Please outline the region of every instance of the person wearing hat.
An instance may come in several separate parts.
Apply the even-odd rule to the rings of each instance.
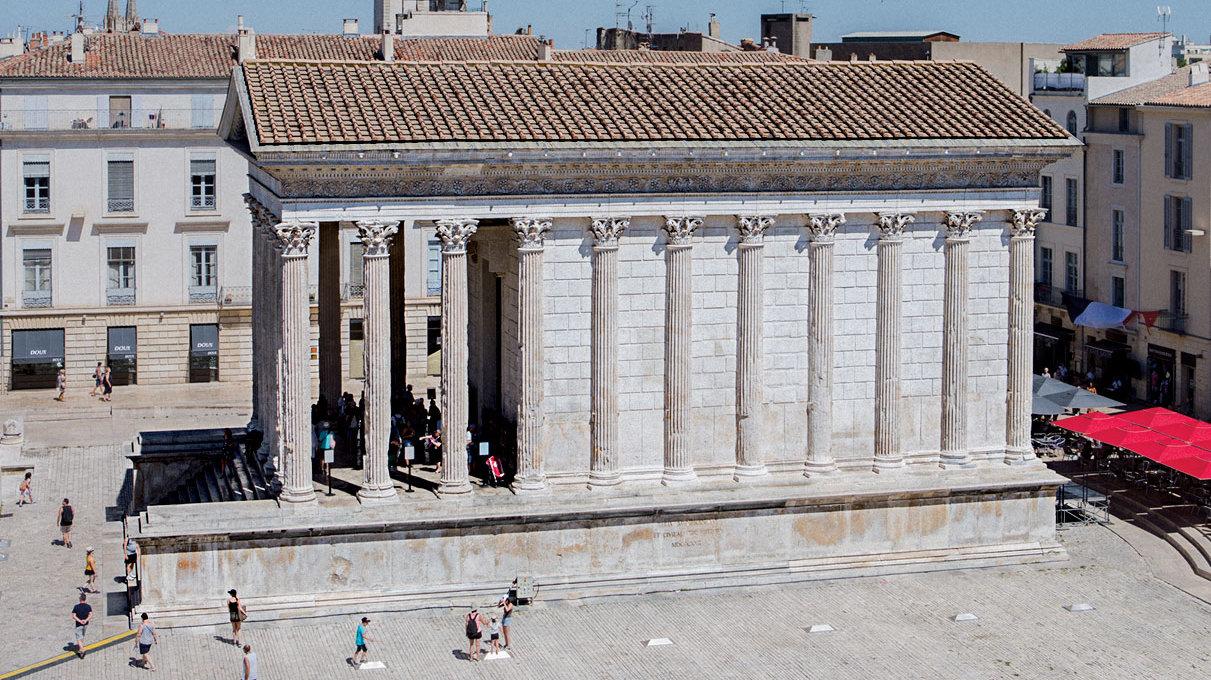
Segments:
[[[84,591],[92,593],[99,593],[99,590],[95,589],[96,571],[96,566],[94,550],[91,546],[86,549],[86,563],[84,573],[86,579],[86,583],[83,588]]]
[[[374,640],[366,634],[367,627],[369,626],[371,621],[368,617],[361,617],[361,623],[357,626],[355,641],[356,649],[351,662],[354,666],[358,666],[366,661],[367,647],[367,642],[373,642]],[[361,658],[358,657],[360,653]]]
[[[229,618],[232,628],[232,641],[235,646],[242,646],[240,635],[243,621],[247,619],[247,610],[238,597],[236,588],[228,591],[229,597],[227,604],[229,611]]]

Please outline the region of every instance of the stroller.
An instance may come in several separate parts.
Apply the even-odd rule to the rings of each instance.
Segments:
[[[504,479],[503,467],[498,459],[494,454],[487,458],[486,464],[488,475],[488,481],[494,486],[499,486]]]

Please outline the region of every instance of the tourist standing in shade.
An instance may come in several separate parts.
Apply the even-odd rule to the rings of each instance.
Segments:
[[[64,498],[62,504],[58,510],[57,523],[61,533],[63,545],[68,548],[72,548],[72,527],[74,520],[74,510],[70,504],[69,499]]]
[[[244,654],[243,663],[243,680],[259,680],[257,658],[255,653],[251,652],[251,645],[246,643],[243,647]]]
[[[240,600],[235,589],[228,590],[229,597],[227,601],[229,613],[229,619],[232,627],[233,643],[236,647],[241,645],[241,630],[243,621],[247,619],[247,612],[245,607]]]
[[[92,607],[86,603],[86,595],[81,592],[78,603],[72,610],[72,617],[74,625],[74,644],[76,648],[76,653],[79,658],[83,659],[85,655],[84,646],[84,639],[88,624],[89,624],[93,615]]]
[[[153,671],[156,670],[154,664],[151,660],[150,653],[153,645],[158,644],[158,638],[156,634],[154,625],[150,621],[147,613],[141,613],[141,622],[136,634],[138,649],[141,656],[140,667]]]

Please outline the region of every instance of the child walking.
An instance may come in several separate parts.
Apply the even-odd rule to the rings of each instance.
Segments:
[[[370,623],[369,617],[362,617],[361,622],[357,628],[355,639],[356,648],[355,653],[352,659],[352,665],[359,666],[366,661],[367,648],[367,642],[374,642],[373,638],[366,635],[366,631]]]
[[[500,625],[496,617],[491,617],[489,629],[490,635],[490,654],[496,654],[500,652],[499,640],[500,634]]]

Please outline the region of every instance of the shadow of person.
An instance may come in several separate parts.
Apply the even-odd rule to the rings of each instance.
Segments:
[[[234,644],[234,639],[221,636],[222,635],[213,635],[214,639],[226,645],[230,645]]]
[[[470,655],[464,650],[460,648],[452,650],[452,654],[456,659],[461,660],[470,660]]]

